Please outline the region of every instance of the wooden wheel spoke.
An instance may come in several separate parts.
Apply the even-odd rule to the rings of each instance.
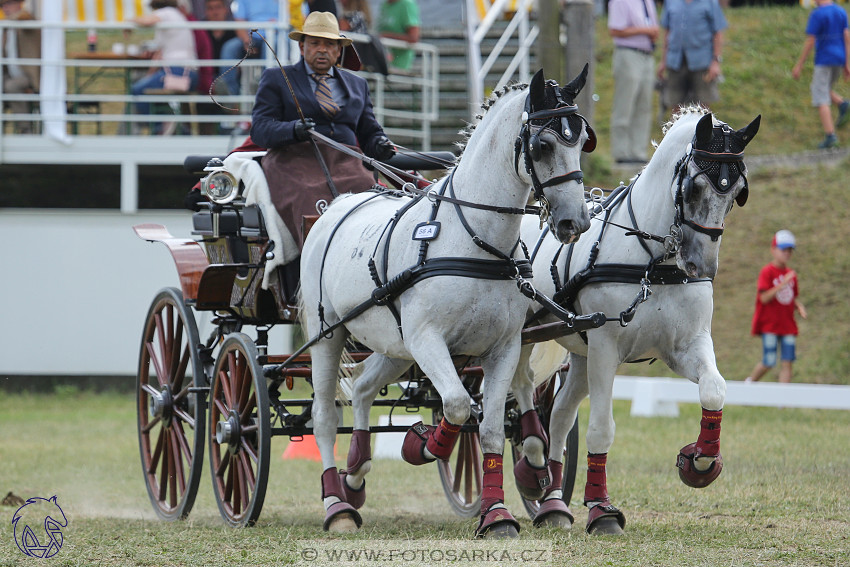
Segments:
[[[231,465],[229,470],[230,476],[231,501],[234,515],[239,515],[242,509],[241,488],[241,484],[240,473],[238,465],[238,458],[236,462],[231,461]]]
[[[174,430],[176,430],[176,437],[179,444],[180,451],[188,463],[191,463],[193,459],[192,450],[189,446],[188,440],[182,424],[178,420],[174,425]]]
[[[160,429],[151,458],[147,473],[151,474],[155,473],[161,456],[163,451],[163,445],[165,433],[165,429]]]
[[[172,390],[177,391],[183,389],[183,384],[186,378],[186,371],[191,361],[191,346],[187,341],[181,350],[181,355],[172,377]]]
[[[168,432],[166,451],[168,467],[167,468],[167,480],[170,506],[173,507],[177,505],[177,484],[176,480],[178,473],[179,460],[178,449],[175,445],[171,436],[170,432]]]
[[[160,423],[161,420],[161,416],[156,416],[146,425],[142,429],[142,434],[148,434],[156,425]]]
[[[256,463],[259,461],[258,455],[255,447],[248,443],[248,441],[243,437],[241,441],[240,446],[244,452],[248,454],[252,461]]]
[[[224,478],[228,465],[230,461],[230,452],[225,451],[223,455],[216,471],[216,477]]]
[[[172,488],[172,492],[175,500],[174,504],[176,505],[177,496],[185,493],[186,484],[186,480],[184,462],[181,455],[182,447],[180,440],[180,434],[173,426],[170,430],[172,456],[174,475],[171,480]]]
[[[216,408],[221,416],[227,417],[229,412],[228,408],[220,398],[216,398],[212,401],[214,402],[215,410]]]
[[[159,495],[158,500],[161,502],[165,502],[167,495],[169,472],[169,463],[170,457],[167,436],[167,432],[164,428],[161,432],[162,444],[161,459],[159,465]]]
[[[252,375],[247,358],[243,358],[244,367],[241,379],[239,395],[237,399],[238,406],[244,415],[244,409],[247,404],[251,395],[252,388],[253,384]]]
[[[188,414],[183,410],[179,408],[175,407],[173,410],[175,416],[179,417],[181,421],[188,425],[193,429],[195,429],[195,421],[193,417]]]
[[[231,458],[228,452],[228,457],[227,461],[229,466],[223,471],[224,475],[224,481],[223,500],[229,502],[232,500],[233,492],[233,485],[234,467]]]
[[[467,456],[466,453],[466,438],[465,434],[461,434],[457,449],[457,455],[453,475],[453,492],[459,493],[461,481],[463,474],[464,466],[464,462]]]
[[[247,423],[252,412],[256,407],[256,393],[253,393],[244,403],[240,412],[240,423]]]
[[[172,388],[179,389],[178,380],[182,381],[182,376],[178,371],[184,355],[184,348],[188,351],[188,344],[184,347],[183,342],[183,321],[178,317],[173,323],[173,333],[170,344],[169,368]]]
[[[234,362],[233,357],[233,352],[227,354],[227,365],[221,369],[219,373],[221,384],[221,389],[228,408],[234,407],[234,397],[232,391],[232,384],[235,379],[233,371]]]
[[[162,365],[162,362],[159,355],[156,351],[153,341],[148,341],[146,344],[146,349],[148,353],[151,364],[154,366],[155,374],[161,388],[166,382],[164,381],[165,375]]]
[[[242,501],[247,503],[250,499],[250,495],[253,491],[256,482],[254,472],[249,461],[246,456],[240,454],[238,461],[240,468],[240,476],[242,492]]]
[[[149,384],[142,384],[140,388],[141,390],[151,396],[159,396],[160,392],[154,388]],[[147,407],[144,408],[144,410],[147,411]]]

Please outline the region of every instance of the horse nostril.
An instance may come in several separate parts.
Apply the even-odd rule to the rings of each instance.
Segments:
[[[572,220],[563,220],[557,223],[557,236],[558,240],[564,243],[570,243],[578,235]]]

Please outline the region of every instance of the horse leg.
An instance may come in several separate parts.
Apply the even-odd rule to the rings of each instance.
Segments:
[[[381,388],[393,382],[412,365],[411,361],[392,359],[377,353],[368,357],[363,363],[363,371],[355,382],[352,398],[352,408],[354,416],[354,423],[346,469],[339,471],[346,501],[359,510],[365,502],[365,476],[371,469],[371,439],[369,429],[369,416],[372,405]]]
[[[721,473],[723,466],[722,456],[720,452],[720,434],[723,405],[725,401],[726,389],[725,381],[717,369],[712,340],[709,334],[700,334],[683,356],[677,357],[678,363],[668,364],[676,372],[698,383],[702,412],[701,427],[697,442],[687,445],[681,449],[677,459],[680,479],[687,485],[696,488],[702,488],[712,483]],[[698,370],[693,378],[694,369]]]
[[[511,380],[516,370],[521,345],[518,334],[502,347],[494,349],[493,354],[481,360],[485,379],[483,385],[483,402],[484,416],[479,427],[479,434],[483,455],[483,467],[481,517],[476,532],[477,537],[497,538],[518,537],[520,526],[504,504],[503,475],[503,455],[505,440],[504,423],[506,398]]]
[[[468,420],[471,409],[471,399],[459,378],[447,346],[442,336],[436,332],[425,330],[417,332],[406,332],[405,345],[441,397],[443,408],[443,418],[438,426],[428,426],[419,421],[409,429],[402,444],[402,458],[407,462],[414,465],[420,465],[432,462],[437,459],[448,460],[451,454],[463,423]]]
[[[551,475],[546,460],[546,454],[548,450],[548,440],[538,414],[533,405],[534,377],[529,361],[533,346],[527,345],[521,348],[520,360],[512,382],[512,389],[521,413],[520,423],[522,444],[522,457],[514,467],[514,474],[518,490],[523,498],[530,500],[538,500],[544,496],[544,491],[551,483]]]
[[[550,417],[549,428],[550,441],[548,466],[551,474],[551,484],[545,491],[538,512],[533,521],[535,527],[546,526],[570,529],[575,518],[563,498],[562,481],[563,468],[562,459],[567,437],[575,421],[579,405],[588,394],[587,377],[587,358],[570,353],[569,366],[564,383],[556,395]]]
[[[335,400],[339,362],[346,338],[347,333],[338,329],[331,337],[324,338],[311,348],[312,372],[314,395],[312,410],[315,438],[322,458],[323,472],[321,477],[322,497],[326,513],[322,528],[326,531],[343,532],[355,532],[362,523],[362,519],[354,507],[346,501],[344,492],[334,458],[334,447],[338,424]]]
[[[607,490],[607,477],[606,470],[608,451],[613,442],[615,430],[612,407],[612,396],[613,382],[618,361],[615,340],[606,343],[589,345],[588,383],[590,399],[590,410],[589,423],[586,441],[588,452],[587,480],[585,490],[584,503],[588,508],[587,532],[594,535],[622,535],[625,524],[625,517],[622,512],[611,504]]]

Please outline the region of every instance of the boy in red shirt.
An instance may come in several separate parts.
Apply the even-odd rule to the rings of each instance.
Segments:
[[[754,316],[752,323],[752,335],[761,335],[763,346],[763,360],[756,364],[750,376],[746,378],[746,382],[756,382],[776,364],[778,349],[781,356],[781,363],[779,373],[779,382],[786,383],[791,382],[792,372],[792,364],[796,357],[795,346],[798,330],[794,316],[796,309],[804,320],[807,316],[805,308],[798,298],[798,285],[796,272],[787,266],[796,244],[794,234],[787,230],[780,230],[774,236],[771,248],[773,258],[772,262],[763,267],[759,275],[757,287],[758,291]]]

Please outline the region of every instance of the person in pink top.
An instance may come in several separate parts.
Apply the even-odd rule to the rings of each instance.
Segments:
[[[797,273],[789,267],[790,258],[796,247],[795,237],[790,230],[780,230],[774,234],[771,249],[773,260],[761,269],[758,280],[756,305],[752,323],[752,334],[762,336],[763,358],[754,368],[746,382],[758,381],[776,364],[778,351],[781,358],[779,373],[779,382],[786,383],[791,382],[793,362],[796,358],[796,339],[798,328],[795,319],[795,310],[804,320],[807,316],[805,308],[798,298],[799,290]]]

